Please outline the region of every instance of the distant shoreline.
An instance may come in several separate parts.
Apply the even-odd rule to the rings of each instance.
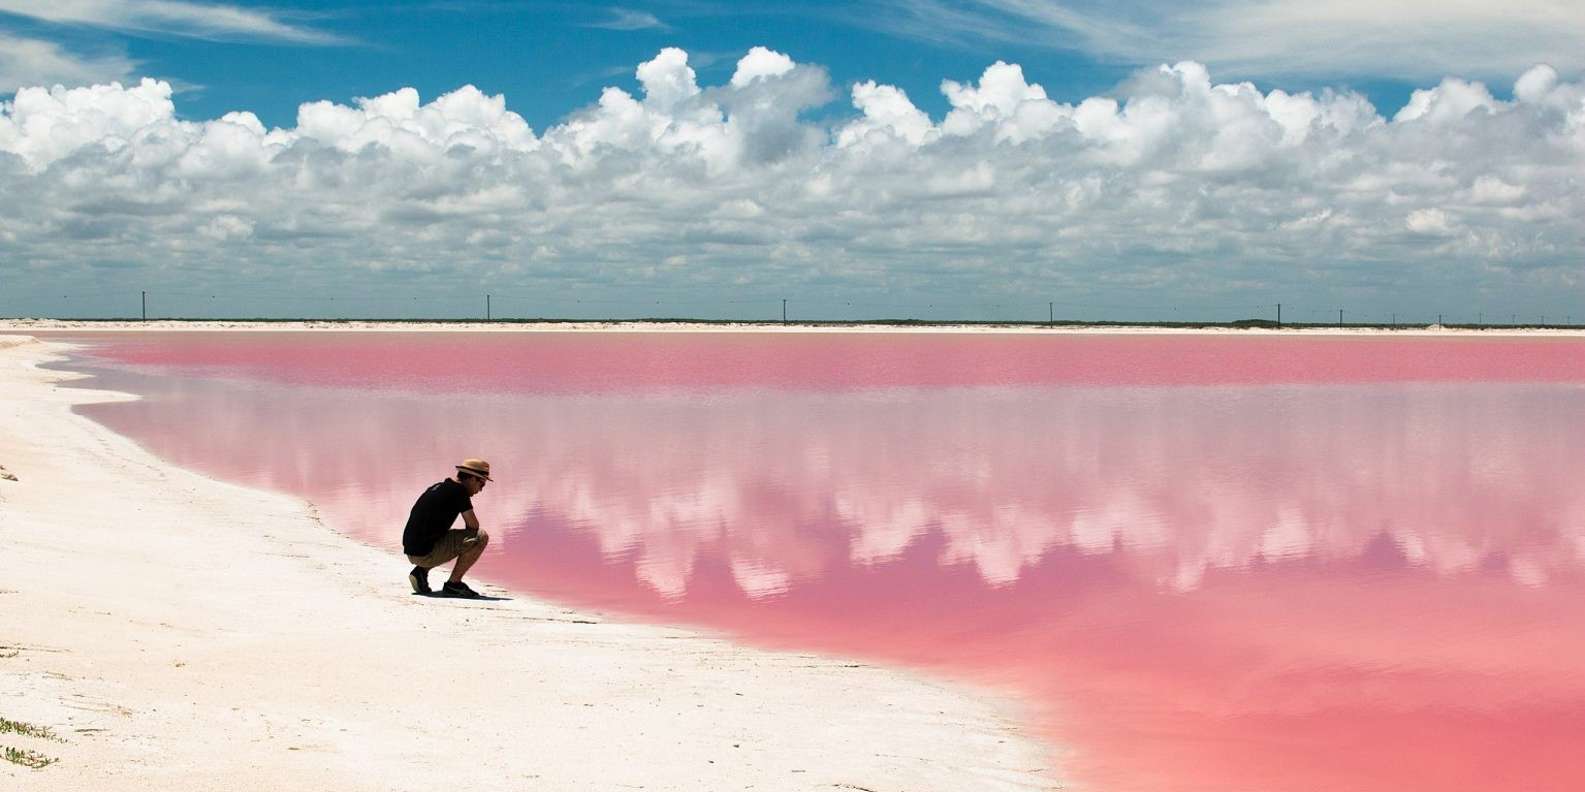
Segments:
[[[1316,335],[1493,337],[1508,336],[1585,338],[1585,325],[1404,325],[1287,323],[1253,320],[1227,323],[1159,322],[938,322],[906,320],[832,321],[756,321],[677,319],[606,320],[380,320],[148,319],[49,319],[15,318],[0,320],[0,332],[70,331],[79,332],[176,331],[278,331],[497,332],[690,332],[847,333],[1178,334],[1286,336]]]

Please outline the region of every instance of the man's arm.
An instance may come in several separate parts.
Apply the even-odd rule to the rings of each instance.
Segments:
[[[476,532],[480,529],[480,523],[473,510],[469,510],[461,513],[465,526],[465,530]]]

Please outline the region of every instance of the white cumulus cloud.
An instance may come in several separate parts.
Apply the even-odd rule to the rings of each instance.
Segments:
[[[792,70],[795,65],[791,58],[786,55],[761,46],[756,46],[740,59],[730,82],[731,86],[740,88],[758,79],[781,76]]]
[[[913,146],[920,145],[937,134],[929,118],[912,103],[901,88],[867,81],[853,86],[851,90],[853,106],[863,114],[861,118],[842,127],[837,136],[839,146],[844,148],[862,144],[875,139],[877,134],[897,139]]]
[[[1061,294],[1105,303],[1105,296],[1153,290],[1185,303],[1341,293],[1389,295],[1401,304],[1478,290],[1554,302],[1579,289],[1585,208],[1585,86],[1544,65],[1524,70],[1505,100],[1480,82],[1451,76],[1422,89],[1390,119],[1351,90],[1285,91],[1217,79],[1192,60],[1143,70],[1106,95],[1059,103],[1016,63],[994,62],[975,80],[942,80],[949,111],[934,119],[897,87],[868,80],[846,87],[851,111],[825,113],[839,93],[822,68],[761,47],[745,53],[728,83],[701,85],[685,51],[669,47],[635,68],[639,92],[607,87],[592,104],[537,133],[500,97],[467,86],[427,100],[411,87],[348,102],[306,102],[290,127],[270,128],[245,109],[211,120],[182,120],[168,84],[154,80],[76,88],[23,87],[0,112],[0,255],[28,275],[0,301],[38,299],[64,284],[100,282],[99,265],[216,286],[274,277],[398,290],[459,272],[536,288],[661,289],[719,296],[750,288],[848,294],[911,290],[1013,297]]]

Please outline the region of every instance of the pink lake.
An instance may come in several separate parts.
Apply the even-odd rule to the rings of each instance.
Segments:
[[[1053,746],[1054,773],[1098,792],[1453,792],[1585,789],[1585,357],[1585,341],[1558,339],[1002,335],[373,333],[94,334],[71,337],[87,345],[73,365],[147,400],[83,410],[175,463],[233,481],[308,497],[332,527],[392,551],[392,588],[405,587],[398,535],[413,498],[463,456],[485,456],[499,473],[475,505],[496,539],[478,571],[485,579],[522,592],[649,621],[702,626],[756,645],[828,652],[992,685],[1020,698]]]

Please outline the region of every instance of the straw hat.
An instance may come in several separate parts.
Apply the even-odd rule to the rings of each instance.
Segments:
[[[455,466],[459,472],[465,472],[482,478],[487,481],[493,481],[489,474],[490,470],[490,466],[488,462],[477,458],[470,458]]]

